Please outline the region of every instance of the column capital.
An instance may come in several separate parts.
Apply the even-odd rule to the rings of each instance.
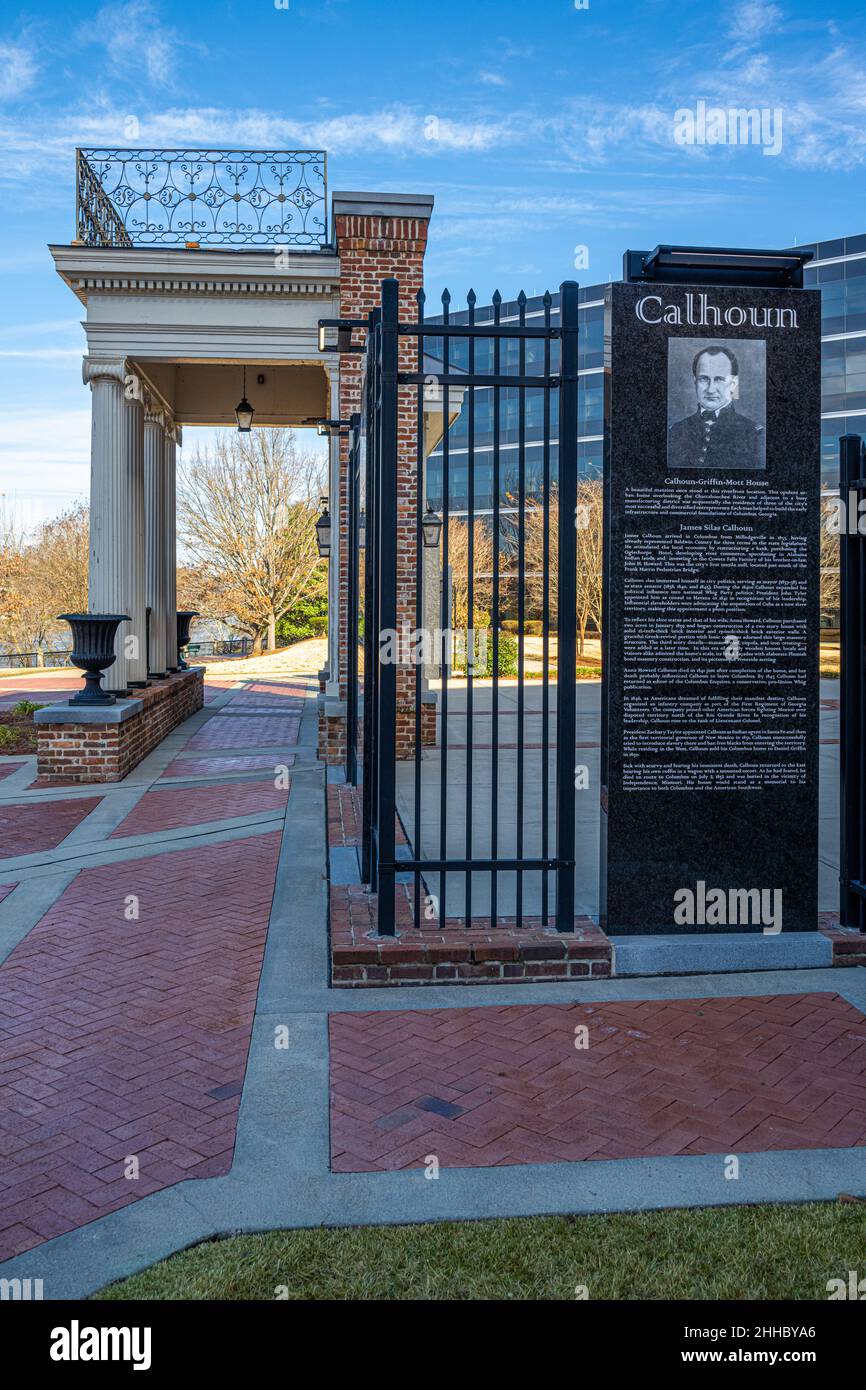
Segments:
[[[154,398],[145,390],[143,399],[145,424],[154,424],[167,433],[168,428],[165,411],[159,406]]]
[[[107,379],[124,385],[127,377],[127,366],[126,359],[106,359],[84,356],[82,360],[82,380],[85,385],[92,384],[94,380]]]

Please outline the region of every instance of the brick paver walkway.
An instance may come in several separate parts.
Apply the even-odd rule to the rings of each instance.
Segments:
[[[836,994],[602,1003],[595,1005],[518,1006],[332,1015],[330,1019],[332,1083],[332,1167],[338,1171],[392,1170],[422,1165],[434,1153],[442,1165],[456,1167],[866,1145],[866,1018]],[[586,1026],[588,1047],[576,1048],[577,1030]]]
[[[273,755],[262,755],[211,757],[205,755],[175,758],[166,768],[163,774],[163,778],[195,777],[208,776],[229,772],[260,771],[275,771],[279,762],[291,767],[294,762],[294,755],[288,754],[278,758]]]
[[[146,793],[131,812],[112,833],[112,838],[148,833],[243,816],[263,811],[284,809],[289,790],[275,787],[271,782],[238,782],[217,783],[201,787],[170,788]]]
[[[120,876],[115,865],[84,871],[11,955],[0,973],[0,1152],[2,1156],[0,1259],[184,1178],[228,1171],[279,848],[278,832],[218,845],[128,863]],[[126,918],[131,894],[139,898],[137,921]],[[138,1179],[127,1176],[132,1161],[138,1162]]]
[[[76,799],[49,801],[27,805],[0,806],[0,859],[54,849],[100,802],[101,796]]]
[[[188,742],[189,750],[208,749],[250,748],[258,745],[277,746],[296,742],[299,730],[299,716],[269,715],[231,715],[218,713]]]
[[[135,805],[114,829],[96,827],[82,853],[144,833],[165,834],[164,852],[81,869],[0,966],[0,1261],[186,1178],[224,1174],[230,1167],[282,832],[256,827],[192,848],[172,849],[172,831],[264,812],[281,820],[289,792],[260,773],[276,769],[274,755],[209,758],[185,755],[192,738],[165,771],[191,780],[189,785],[142,791]],[[70,832],[112,789],[100,789],[100,796],[37,802],[26,793],[0,809],[0,858],[61,845]],[[301,704],[297,682],[288,682],[284,705],[279,705],[282,683],[276,682],[268,704],[293,711],[266,724],[269,742],[276,724],[286,763],[293,763]],[[225,734],[240,730],[244,747],[262,742],[259,716],[229,715],[233,693],[224,710],[202,726],[219,726],[214,747],[224,747]],[[29,883],[3,881],[0,862],[0,902],[8,913]],[[234,682],[207,685],[211,697],[223,696]],[[240,774],[229,781],[199,781],[215,774]]]

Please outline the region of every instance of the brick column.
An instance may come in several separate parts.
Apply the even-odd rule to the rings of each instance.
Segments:
[[[381,280],[392,276],[399,281],[401,321],[416,321],[417,294],[423,285],[423,261],[433,200],[430,195],[402,194],[333,193],[332,205],[335,239],[340,262],[340,318],[364,318],[381,303]],[[338,670],[330,670],[330,679],[320,706],[319,755],[330,764],[344,761],[346,750],[345,703],[347,692],[349,621],[347,603],[349,562],[348,545],[348,440],[341,442],[339,477],[339,531],[330,562],[339,566],[339,612],[330,616],[339,623]],[[401,388],[398,409],[398,630],[404,618],[415,626],[414,533],[417,482],[415,388]],[[414,668],[398,671],[398,757],[412,756],[414,723]],[[344,354],[340,359],[339,415],[343,420],[361,409],[362,354]],[[400,339],[400,370],[415,370],[416,343],[411,338]],[[363,342],[364,333],[356,330],[354,341]]]

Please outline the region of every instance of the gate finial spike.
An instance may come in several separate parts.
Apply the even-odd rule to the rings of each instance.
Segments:
[[[442,291],[441,300],[443,304],[449,304],[451,300],[451,296],[449,290],[446,288]]]
[[[467,294],[467,304],[474,306],[476,302],[476,295],[473,289],[470,288]]]
[[[497,290],[494,291],[492,298],[492,302],[496,305],[500,305],[502,301],[501,293]]]
[[[517,302],[519,306],[524,307],[527,301],[527,297],[524,291],[522,289],[517,296]]]
[[[552,296],[549,290],[546,290],[543,297],[543,306],[548,309],[552,303]]]

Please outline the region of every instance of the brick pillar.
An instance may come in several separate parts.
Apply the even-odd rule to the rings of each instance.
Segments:
[[[364,318],[381,303],[381,280],[392,276],[399,281],[401,321],[416,321],[417,294],[423,285],[423,263],[433,196],[412,194],[333,193],[332,206],[335,239],[340,262],[340,318]],[[339,671],[331,671],[327,692],[320,704],[319,753],[325,762],[340,763],[345,759],[349,618],[347,603],[349,562],[348,547],[348,440],[341,440],[339,484],[339,537],[330,562],[339,564]],[[414,550],[417,465],[416,454],[416,388],[400,388],[398,408],[398,630],[404,618],[415,627],[415,589]],[[398,757],[412,756],[414,732],[414,668],[398,671]],[[361,410],[362,355],[352,353],[340,358],[340,419]],[[400,338],[400,370],[416,370],[416,340]],[[362,342],[365,334],[356,330],[353,341]]]

